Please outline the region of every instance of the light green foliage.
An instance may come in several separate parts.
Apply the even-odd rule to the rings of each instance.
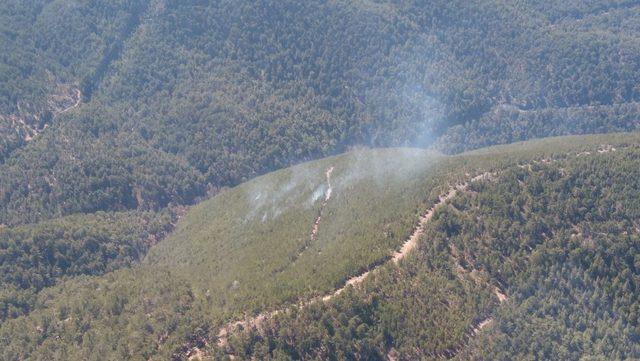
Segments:
[[[433,190],[437,181],[433,167],[444,156],[419,150],[386,150],[359,151],[300,165],[270,174],[223,192],[211,200],[194,207],[182,221],[174,234],[151,252],[147,263],[161,264],[183,272],[204,293],[208,289],[213,307],[243,312],[264,309],[275,304],[325,293],[339,285],[348,277],[359,273],[388,256],[398,247],[417,222],[418,212],[437,195]],[[312,227],[319,214],[327,188],[325,171],[334,166],[331,176],[332,194],[323,212],[317,238],[311,242]]]
[[[490,148],[453,157],[417,150],[391,149],[361,150],[279,171],[225,191],[192,209],[179,224],[174,235],[154,247],[142,265],[98,277],[73,279],[37,293],[36,307],[28,314],[0,324],[0,346],[9,360],[31,357],[38,359],[144,358],[154,355],[161,359],[183,355],[194,345],[204,346],[205,337],[212,347],[220,325],[244,314],[290,306],[292,302],[331,291],[348,277],[385,260],[410,234],[420,214],[433,205],[437,197],[456,183],[482,171],[502,171],[499,180],[473,185],[471,195],[461,195],[437,212],[418,248],[399,267],[385,266],[365,282],[362,290],[348,290],[326,305],[318,304],[293,314],[279,316],[267,328],[270,336],[240,333],[229,342],[240,355],[283,356],[383,357],[391,348],[410,357],[445,355],[468,345],[466,336],[481,319],[493,314],[494,326],[483,331],[489,337],[501,327],[529,327],[519,311],[498,304],[491,287],[499,282],[513,301],[530,294],[541,297],[532,286],[545,279],[520,270],[555,271],[529,263],[529,247],[554,244],[541,238],[539,223],[553,221],[557,229],[564,230],[562,212],[539,206],[546,198],[533,191],[557,195],[582,189],[593,196],[580,199],[604,202],[619,211],[580,211],[586,205],[577,205],[576,218],[590,223],[598,221],[588,214],[599,214],[613,220],[637,216],[632,207],[619,201],[633,202],[634,177],[617,184],[615,178],[634,168],[637,148],[621,149],[638,143],[638,134],[548,139]],[[314,192],[325,184],[325,170],[334,165],[332,176],[333,193],[323,213],[317,240],[296,257],[291,257],[308,238],[321,202],[307,203]],[[560,159],[558,166],[550,165],[544,176],[527,175],[527,187],[518,188],[517,177],[522,176],[517,165],[551,157]],[[459,278],[449,246],[452,242],[469,261],[461,266],[478,270],[478,282],[467,276]],[[483,342],[494,346],[482,350],[497,355],[514,352],[507,339],[498,335]],[[602,143],[620,148],[616,153],[595,154],[592,161],[575,157],[581,150],[597,150]],[[633,282],[622,266],[612,273],[612,281],[602,277],[600,286]],[[576,180],[587,180],[590,170],[601,169],[589,183],[563,183],[557,167],[561,167]],[[527,206],[529,224],[511,218],[510,204]],[[634,355],[635,348],[603,348],[602,355]],[[605,312],[631,312],[636,302],[625,296],[616,302],[625,307]],[[610,330],[621,337],[632,337],[633,327],[626,325]],[[629,189],[609,201],[592,192],[602,188],[601,195],[621,191]],[[561,294],[553,296],[554,309],[566,304]],[[592,315],[604,325],[609,319],[598,313]],[[568,201],[558,198],[558,207],[569,207]],[[580,350],[595,350],[585,340]],[[462,350],[481,355],[471,345]],[[568,334],[563,327],[547,331]],[[625,277],[623,282],[613,281],[618,273]],[[49,328],[47,333],[37,330],[45,323]],[[585,284],[595,277],[585,273]],[[554,265],[554,257],[541,264]],[[578,307],[569,313],[586,312]],[[571,350],[570,359],[580,352]],[[490,230],[482,233],[474,227]]]

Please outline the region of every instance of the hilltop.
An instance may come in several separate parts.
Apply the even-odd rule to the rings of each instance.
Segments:
[[[402,0],[0,0],[0,359],[4,360],[363,359],[379,360],[448,359],[640,359],[638,221],[640,118],[640,3],[628,0]]]
[[[66,278],[39,292],[27,315],[7,318],[0,326],[2,358],[64,359],[133,358],[159,359],[233,355],[244,358],[332,358],[495,357],[564,355],[566,359],[578,359],[582,354],[624,358],[638,356],[634,310],[638,303],[632,290],[637,280],[637,183],[638,135],[619,135],[559,138],[489,148],[453,157],[417,149],[363,149],[277,171],[229,189],[190,209],[180,220],[172,234],[152,247],[142,263],[100,276]],[[607,337],[596,342],[582,336],[606,333]],[[627,322],[613,320],[615,314],[625,314]],[[565,338],[582,339],[570,347]]]

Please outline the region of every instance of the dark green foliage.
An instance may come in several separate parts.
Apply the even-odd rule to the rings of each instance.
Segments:
[[[589,356],[611,359],[633,359],[640,356],[639,301],[637,289],[640,281],[638,262],[640,247],[638,220],[640,213],[640,182],[638,147],[631,150],[618,150],[615,155],[583,156],[556,164],[538,167],[531,173],[518,170],[506,175],[504,181],[481,192],[477,202],[484,205],[482,222],[476,222],[476,234],[481,234],[478,228],[488,230],[477,243],[460,242],[477,256],[476,260],[509,286],[513,301],[499,313],[500,322],[494,334],[487,334],[469,354],[478,359],[548,358],[574,360]],[[499,226],[492,222],[491,213],[508,212],[513,220]],[[518,193],[512,192],[517,181],[525,183]],[[483,245],[488,251],[481,251],[477,245]],[[510,262],[496,262],[507,258]],[[504,187],[512,184],[509,191]]]
[[[600,146],[600,151],[560,153],[551,161],[544,158],[505,168],[494,180],[476,183],[437,212],[418,249],[399,269],[385,268],[365,283],[364,288],[340,296],[328,305],[318,305],[277,316],[263,325],[264,329],[239,333],[229,341],[229,350],[243,358],[364,359],[383,359],[390,351],[404,359],[455,357],[480,360],[543,359],[579,360],[588,357],[607,359],[634,359],[640,357],[639,298],[640,260],[640,148],[635,145],[614,151],[608,146]],[[465,336],[476,323],[493,313],[493,324],[468,341]],[[492,284],[502,287],[510,299],[498,307],[490,305]],[[477,271],[476,277],[462,276],[477,289],[462,281],[456,270]]]
[[[538,110],[525,110],[514,107],[500,107],[495,111],[462,125],[449,128],[445,134],[437,140],[436,147],[448,152],[456,152],[490,145],[498,143],[508,143],[553,135],[603,133],[614,131],[624,131],[631,128],[637,129],[640,125],[640,103],[633,103],[605,105],[583,107],[549,108]]]
[[[331,302],[281,314],[266,325],[266,332],[239,333],[230,338],[230,345],[238,355],[280,358],[384,358],[390,352],[408,359],[445,357],[455,354],[483,358],[560,354],[570,359],[591,354],[604,357],[637,357],[636,301],[636,259],[637,231],[630,227],[638,216],[638,134],[548,139],[485,149],[450,158],[419,150],[396,149],[362,150],[276,172],[224,192],[192,209],[169,238],[155,246],[140,265],[99,276],[66,278],[41,291],[11,295],[12,308],[27,307],[30,313],[0,323],[0,358],[9,360],[34,359],[55,360],[185,358],[194,345],[218,355],[213,346],[221,324],[268,309],[292,308],[290,303],[331,292],[347,278],[384,261],[410,234],[418,219],[451,185],[485,170],[500,172],[499,178],[475,184],[436,213],[417,249],[397,267],[390,265],[378,270],[358,290],[349,289]],[[291,257],[307,239],[320,202],[309,201],[326,180],[324,172],[330,164],[335,166],[332,182],[334,192],[325,209],[317,240],[296,257]],[[574,223],[590,234],[611,229],[611,235],[627,233],[628,241],[620,242],[618,237],[602,237],[603,245],[600,249],[570,235]],[[499,305],[492,286],[500,284],[510,299]],[[491,316],[495,320],[469,341],[474,327]],[[540,323],[535,318],[546,313],[564,318],[545,317],[559,322]],[[603,143],[617,148],[617,152],[597,153]],[[619,313],[631,320],[609,327]],[[571,273],[564,272],[569,252],[573,253]],[[527,338],[510,337],[513,329],[520,330]],[[517,164],[532,164],[532,170],[522,169]],[[554,164],[540,161],[549,158],[559,159]],[[566,285],[566,289],[554,290],[556,284]],[[539,260],[533,254],[546,249]],[[69,244],[82,244],[69,237]],[[536,293],[542,285],[547,293]],[[547,342],[552,337],[563,342]]]
[[[46,126],[52,126],[56,114],[74,104],[83,79],[97,79],[96,72],[106,67],[105,62],[111,59],[112,49],[118,48],[135,27],[130,20],[138,17],[147,1],[90,1],[48,0],[18,1],[9,0],[0,3],[0,162],[16,149],[24,146],[33,135],[42,132]]]
[[[167,166],[160,176],[188,180],[189,185],[162,182],[153,192],[160,206],[167,200],[183,203],[272,170],[346,150],[353,145],[429,145],[436,139],[436,147],[451,152],[550,135],[620,131],[638,128],[639,75],[638,8],[632,2],[574,1],[541,5],[538,1],[498,2],[492,0],[419,2],[373,1],[147,1],[83,2],[59,0],[24,2],[10,1],[3,4],[3,37],[0,66],[0,135],[0,158],[7,164],[0,166],[0,184],[23,189],[34,174],[41,178],[56,178],[69,185],[68,192],[84,198],[114,192],[113,197],[98,196],[97,205],[73,204],[73,211],[145,208],[128,195],[140,185],[117,171],[118,182],[95,181],[93,172],[52,172],[50,163],[33,160],[47,157],[66,158],[70,148],[82,150],[75,156],[85,158],[86,141],[100,143],[101,164],[131,173],[159,174],[129,155],[129,147],[177,165]],[[22,191],[0,198],[0,222],[16,224],[68,213],[59,210],[68,199],[37,186],[28,196]],[[78,88],[83,92],[83,110],[56,116],[69,103]],[[68,142],[66,147],[50,147],[51,139]],[[174,196],[175,188],[188,188],[188,195]],[[28,136],[41,132],[29,143]]]
[[[366,282],[364,290],[349,290],[327,305],[317,304],[281,315],[263,325],[266,331],[249,330],[245,333],[240,332],[229,340],[230,350],[240,358],[277,359],[284,357],[288,359],[359,360],[385,360],[389,352],[402,355],[404,359],[416,359],[448,355],[465,343],[473,325],[491,310],[493,303],[490,287],[475,284],[469,279],[461,280],[455,275],[446,246],[441,238],[430,250],[436,251],[425,253],[401,269],[386,268]],[[219,356],[225,355],[221,350],[217,350]]]
[[[56,87],[61,84],[78,84],[80,79],[98,66],[106,54],[128,34],[126,30],[131,17],[136,15],[147,1],[91,1],[45,0],[17,1],[9,0],[0,4],[2,51],[0,57],[0,115],[14,114],[24,116],[41,114],[50,109],[46,102],[56,93]],[[20,103],[22,110],[17,107]]]
[[[41,223],[13,228],[0,228],[0,321],[17,316],[29,311],[32,306],[34,295],[42,289],[53,285],[63,278],[81,275],[99,275],[121,268],[129,266],[143,257],[148,249],[172,229],[172,216],[166,211],[158,214],[150,213],[97,213],[93,215],[71,216]]]
[[[384,262],[414,226],[418,216],[448,185],[482,169],[507,170],[496,183],[483,183],[439,211],[415,255],[398,268],[385,268],[360,290],[347,292],[331,304],[286,313],[268,325],[266,335],[251,331],[232,340],[232,348],[243,357],[384,359],[390,351],[410,359],[452,355],[466,345],[469,332],[479,321],[493,314],[496,323],[462,350],[462,358],[638,358],[638,169],[636,148],[587,158],[574,156],[603,142],[619,146],[639,143],[637,136],[571,138],[489,149],[454,158],[398,150],[356,153],[288,170],[224,193],[192,211],[174,236],[154,250],[143,265],[129,270],[168,229],[173,217],[158,210],[177,204],[190,204],[263,173],[359,146],[429,145],[449,153],[542,136],[637,130],[640,95],[640,9],[635,1],[424,1],[138,0],[8,0],[0,3],[0,228],[0,359],[125,359],[179,356],[228,319],[323,294],[366,269]],[[335,161],[335,196],[324,211],[322,229],[315,242],[309,241],[309,228],[320,210],[310,199],[324,181],[323,171]],[[562,161],[521,170],[513,164],[552,155]],[[490,285],[504,286],[511,298],[506,306],[496,307]],[[456,265],[477,270],[482,282],[461,276]],[[258,189],[268,189],[271,203],[256,207]]]
[[[4,172],[0,178],[0,222],[10,225],[32,222],[77,213],[90,213],[98,211],[120,211],[131,209],[155,210],[165,207],[171,203],[188,204],[205,192],[202,178],[197,171],[180,159],[149,147],[139,136],[124,134],[99,138],[88,136],[83,131],[90,131],[104,127],[99,118],[95,123],[86,122],[82,128],[70,127],[61,128],[43,135],[38,142],[24,151],[20,159],[10,158],[2,167]]]
[[[129,360],[146,360],[152,356],[165,360],[170,358],[174,348],[167,348],[167,343],[176,347],[200,326],[210,321],[206,313],[196,301],[187,281],[165,269],[157,268],[148,268],[144,270],[120,270],[100,278],[90,277],[79,277],[60,286],[43,290],[38,297],[38,303],[47,305],[31,312],[29,316],[5,321],[0,329],[0,359],[5,360],[22,360],[26,358],[48,360],[102,360],[106,359]],[[153,282],[144,282],[145,279],[154,279]]]

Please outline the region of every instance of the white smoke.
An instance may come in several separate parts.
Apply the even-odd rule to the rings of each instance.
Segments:
[[[264,177],[260,177],[245,185],[249,209],[244,221],[250,222],[256,219],[266,222],[277,218],[292,206],[308,209],[318,206],[318,202],[325,202],[335,193],[348,193],[351,187],[358,186],[375,187],[375,191],[383,191],[393,185],[394,182],[404,182],[417,174],[422,174],[438,157],[433,153],[418,148],[395,148],[386,150],[380,149],[356,150],[339,157],[335,162],[335,171],[332,166],[324,167],[319,166],[317,162],[307,163],[283,170]]]
[[[317,187],[315,191],[314,191],[309,199],[306,204],[309,206],[311,206],[317,202],[325,193],[327,189],[327,185],[322,185],[318,187]]]
[[[290,206],[294,204],[302,205],[306,208],[310,208],[325,194],[327,187],[322,173],[314,166],[303,164],[256,179],[245,185],[250,209],[244,220],[248,222],[258,217],[264,222],[278,217]]]

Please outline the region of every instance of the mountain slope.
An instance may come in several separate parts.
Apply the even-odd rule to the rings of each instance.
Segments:
[[[543,157],[503,168],[481,182],[475,182],[438,208],[415,252],[399,267],[390,265],[370,274],[361,286],[331,300],[280,312],[242,329],[234,329],[230,338],[212,347],[216,356],[234,355],[244,359],[337,359],[526,359],[531,358],[577,360],[587,357],[610,359],[632,359],[640,356],[636,288],[640,279],[637,261],[640,241],[637,162],[639,148],[604,145],[593,150]]]
[[[0,279],[0,321],[26,314],[34,307],[37,293],[43,289],[54,285],[64,279],[80,275],[100,275],[130,266],[144,257],[150,247],[171,231],[175,217],[166,211],[157,213],[147,212],[98,213],[91,215],[82,215],[65,217],[32,225],[9,228],[0,228],[0,268],[2,272]]]
[[[0,41],[2,52],[0,59],[0,162],[14,151],[24,146],[49,126],[55,126],[57,116],[79,104],[82,97],[88,95],[87,89],[83,89],[83,79],[90,77],[96,71],[105,67],[105,63],[111,60],[113,50],[126,39],[128,32],[134,30],[131,22],[143,12],[146,1],[81,2],[58,0],[10,1],[0,3]]]
[[[545,312],[569,312],[565,326],[546,323],[545,332],[536,334],[540,343],[553,334],[578,335],[572,328],[602,333],[614,313],[629,315],[629,322],[611,329],[612,336],[597,345],[586,340],[565,352],[566,341],[543,348],[521,348],[520,355],[561,353],[572,360],[576,355],[637,356],[633,292],[627,292],[637,281],[634,223],[636,215],[638,134],[559,138],[492,148],[453,157],[412,149],[360,150],[275,172],[228,190],[190,210],[178,224],[175,233],[151,249],[148,257],[139,265],[102,276],[73,278],[40,292],[30,314],[5,321],[0,326],[0,343],[4,359],[154,359],[183,358],[203,352],[210,355],[234,354],[241,357],[384,357],[388,352],[401,358],[453,356],[513,355],[520,339],[500,336],[515,327],[529,333]],[[568,308],[566,301],[583,291],[604,288],[613,290],[608,308],[592,313],[580,303]],[[556,270],[559,281],[576,273],[587,288],[567,282],[552,299],[536,291],[536,285]],[[422,216],[434,207],[435,213],[422,224],[423,232],[412,251],[396,265],[392,256],[416,230]],[[236,320],[249,319],[266,311],[279,311],[255,324],[260,330],[229,328],[225,344],[218,348],[220,330]],[[595,256],[597,269],[589,269],[588,264],[575,264],[576,270],[559,268],[562,255],[582,254]],[[590,248],[587,237],[594,237],[600,227],[615,230],[600,248]],[[368,274],[332,298],[318,299],[342,287],[349,277]],[[603,256],[613,250],[624,252],[632,257]],[[476,337],[491,348],[474,348]],[[603,306],[602,293],[588,293]],[[452,188],[460,190],[442,202],[439,197],[450,193]],[[617,337],[628,340],[617,345],[609,341]],[[570,237],[575,223],[581,236]],[[529,315],[522,310],[534,307],[540,311]],[[580,327],[579,313],[589,322]],[[470,180],[485,171],[487,176]],[[465,181],[468,187],[455,188]]]
[[[359,151],[296,166],[261,177],[232,190],[223,192],[213,199],[195,207],[184,217],[174,235],[151,252],[146,261],[178,270],[191,279],[193,285],[208,292],[211,304],[235,311],[259,310],[280,303],[323,294],[341,284],[348,276],[355,275],[389,255],[391,250],[398,246],[398,238],[406,234],[422,205],[432,200],[434,176],[421,179],[418,175],[439,171],[434,168],[444,157],[440,155],[414,149]],[[332,169],[329,180],[326,172]]]
[[[115,2],[51,1],[5,2],[1,78],[5,86],[0,111],[1,152],[0,185],[0,223],[12,225],[38,221],[72,213],[132,209],[157,209],[172,203],[190,204],[227,186],[233,186],[261,174],[297,163],[345,151],[354,145],[396,146],[403,145],[434,146],[449,153],[495,144],[552,135],[620,131],[638,128],[638,7],[635,1],[571,1],[543,6],[534,0],[515,3],[494,0],[417,2],[371,1],[218,1],[214,2],[153,0]],[[128,173],[171,178],[153,185],[154,190],[140,202],[135,195],[140,182],[123,174],[114,186],[106,174],[94,174],[93,168],[123,168]],[[69,189],[32,185],[34,176],[60,179]],[[54,115],[76,101],[79,90],[84,101],[72,111]],[[93,199],[90,206],[78,201],[70,198]],[[31,190],[12,193],[10,186]],[[114,198],[102,197],[118,187]]]

